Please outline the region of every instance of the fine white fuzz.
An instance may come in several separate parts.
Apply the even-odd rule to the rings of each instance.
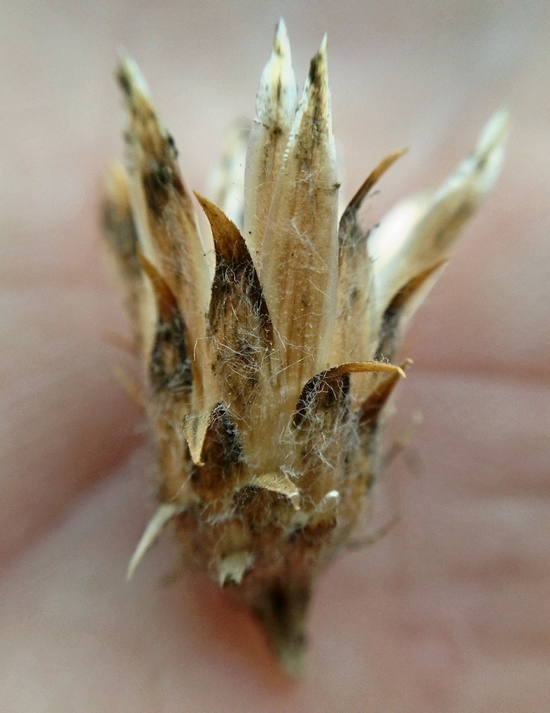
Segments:
[[[123,56],[118,77],[127,102],[127,171],[113,166],[107,188],[104,231],[118,272],[143,367],[144,385],[142,397],[158,455],[158,507],[130,562],[128,577],[168,521],[176,528],[184,563],[203,570],[254,612],[282,666],[294,676],[302,672],[306,617],[313,580],[337,552],[359,540],[372,509],[373,489],[380,475],[380,433],[388,400],[411,360],[393,364],[405,325],[447,261],[457,235],[499,174],[508,122],[504,111],[494,115],[473,152],[435,194],[403,200],[372,232],[362,227],[358,215],[374,184],[404,150],[391,153],[371,173],[338,220],[338,180],[328,81],[326,37],[313,60],[299,101],[286,29],[282,19],[277,26],[273,51],[261,77],[254,120],[249,136],[243,175],[243,131],[233,137],[215,184],[216,203],[195,194],[211,228],[215,257],[213,275],[205,257],[207,242],[201,237],[193,197],[180,175],[174,141],[162,124],[135,62]]]

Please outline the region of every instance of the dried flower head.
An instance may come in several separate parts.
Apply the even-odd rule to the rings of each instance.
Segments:
[[[403,151],[392,153],[371,173],[338,220],[338,183],[327,72],[326,39],[312,60],[303,92],[298,98],[285,25],[280,20],[271,57],[264,70],[257,97],[256,117],[249,135],[244,176],[238,171],[239,138],[218,179],[218,205],[196,195],[211,227],[216,265],[209,264],[209,239],[200,235],[193,199],[180,175],[174,141],[162,124],[135,63],[122,58],[118,76],[127,102],[127,174],[117,166],[111,170],[105,216],[106,234],[121,277],[136,342],[145,369],[144,403],[159,455],[158,506],[130,563],[129,575],[168,521],[174,524],[186,563],[209,573],[220,586],[227,587],[256,615],[284,669],[294,674],[300,672],[305,639],[304,629],[312,584],[318,572],[363,529],[371,513],[373,488],[380,471],[379,435],[386,405],[408,362],[393,364],[404,326],[445,265],[457,234],[498,176],[508,120],[502,111],[489,122],[473,152],[439,190],[427,197],[409,199],[398,205],[373,232],[362,227],[357,215],[374,183]],[[242,199],[234,202],[235,187],[241,181]]]

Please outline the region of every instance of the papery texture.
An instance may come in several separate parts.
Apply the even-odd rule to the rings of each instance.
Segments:
[[[373,506],[373,488],[380,474],[380,430],[388,400],[410,362],[393,364],[405,324],[449,258],[457,234],[496,179],[502,159],[507,120],[503,112],[491,120],[473,152],[435,194],[404,200],[372,231],[362,225],[360,211],[373,185],[404,150],[393,152],[374,169],[338,221],[338,181],[331,115],[326,38],[311,62],[308,78],[298,102],[286,28],[281,20],[277,28],[273,52],[262,75],[243,173],[242,131],[233,138],[215,186],[220,206],[197,194],[197,204],[180,176],[174,142],[163,126],[135,63],[124,57],[118,74],[127,103],[127,178],[119,166],[111,169],[105,213],[105,233],[119,275],[144,373],[143,399],[156,445],[158,460],[158,507],[130,563],[129,576],[163,528],[173,522],[181,543],[183,562],[206,572],[255,613],[283,667],[294,676],[301,673],[307,611],[314,578],[333,556],[366,529]],[[215,273],[210,275],[194,206],[203,209],[213,234]],[[244,197],[235,193],[244,183]]]

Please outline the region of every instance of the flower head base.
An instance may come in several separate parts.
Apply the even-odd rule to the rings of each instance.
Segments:
[[[144,401],[159,455],[158,507],[132,559],[129,575],[164,526],[172,521],[181,542],[184,562],[207,572],[256,614],[284,668],[295,675],[301,671],[305,621],[312,583],[317,574],[367,523],[379,470],[378,441],[384,409],[408,362],[399,366],[392,364],[405,324],[444,266],[457,234],[499,174],[507,121],[503,112],[492,118],[473,152],[443,186],[428,198],[413,198],[396,207],[372,234],[361,226],[357,215],[373,184],[403,151],[392,154],[375,169],[338,220],[338,181],[332,128],[325,39],[312,61],[303,92],[298,99],[285,25],[278,23],[273,52],[261,78],[255,119],[247,143],[243,212],[230,207],[237,174],[229,161],[230,184],[221,181],[219,206],[200,196],[196,196],[211,226],[216,265],[209,265],[207,239],[200,236],[193,200],[178,170],[174,141],[162,125],[136,65],[124,57],[118,75],[128,107],[128,174],[118,167],[111,171],[105,217],[107,239],[119,270],[138,349],[146,371]]]

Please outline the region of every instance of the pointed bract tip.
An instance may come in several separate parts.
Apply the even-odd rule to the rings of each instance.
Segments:
[[[174,503],[164,503],[159,505],[145,529],[135,550],[129,563],[126,575],[126,582],[130,581],[137,567],[146,553],[154,543],[168,522],[177,514],[182,511],[182,507]]]
[[[502,107],[493,114],[485,125],[481,133],[477,142],[475,152],[478,154],[488,154],[497,146],[505,141],[509,132],[511,117],[511,110],[507,107]]]
[[[216,254],[221,256],[228,262],[237,262],[245,257],[247,254],[246,246],[238,228],[223,212],[220,208],[199,193],[194,190],[194,194],[202,208],[209,222],[211,228]]]
[[[206,410],[195,414],[190,414],[184,417],[181,427],[188,447],[191,458],[194,464],[200,466],[204,465],[202,458],[202,452],[207,430],[210,424],[212,411]]]
[[[309,81],[311,85],[320,85],[323,80],[327,84],[327,35],[325,34],[320,45],[319,49],[310,62],[309,77]]]
[[[137,91],[147,97],[150,98],[150,91],[148,85],[135,60],[121,48],[118,53],[119,57],[119,62],[117,70],[117,77],[119,84],[127,97],[131,97]]]
[[[231,583],[240,585],[245,573],[253,564],[253,555],[249,552],[245,550],[243,551],[238,551],[222,557],[218,569],[218,581],[221,588]]]
[[[404,154],[408,151],[409,147],[405,146],[395,150],[384,158],[369,175],[362,185],[353,197],[342,215],[343,226],[346,227],[346,221],[354,215],[360,208],[364,200],[374,186],[389,168]]]
[[[286,25],[283,18],[281,17],[276,26],[273,49],[274,53],[281,57],[290,54],[290,44]]]

